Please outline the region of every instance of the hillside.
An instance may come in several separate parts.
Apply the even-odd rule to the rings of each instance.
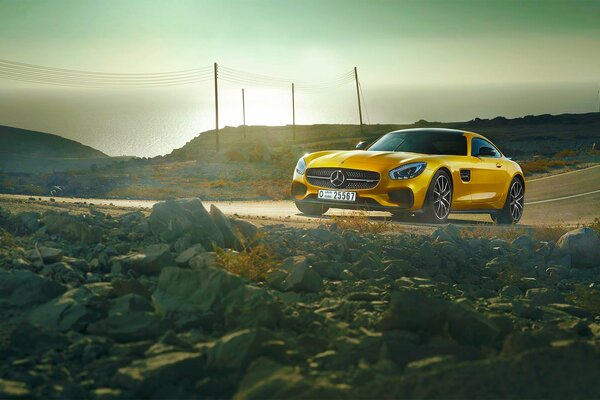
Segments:
[[[72,140],[67,139],[57,135],[5,126],[0,126],[0,170],[9,171],[30,172],[60,170],[88,167],[94,163],[111,160],[108,156],[100,151]]]
[[[0,193],[52,195],[58,185],[62,196],[152,199],[161,199],[198,196],[205,200],[222,200],[283,199],[289,197],[289,180],[297,159],[307,152],[326,149],[352,149],[359,140],[371,141],[392,130],[413,127],[439,126],[469,130],[485,134],[498,144],[505,154],[520,162],[528,179],[534,174],[554,173],[600,163],[600,114],[585,114],[545,115],[511,119],[499,117],[492,119],[475,119],[470,121],[444,123],[421,121],[408,125],[366,125],[362,136],[358,125],[316,125],[296,127],[296,140],[292,142],[292,126],[247,126],[245,139],[243,127],[227,127],[220,130],[221,152],[215,153],[215,131],[204,132],[169,155],[146,159],[119,160],[105,156],[101,158],[45,158],[39,157],[2,159],[0,166]],[[23,144],[41,146],[35,141],[26,140]],[[596,150],[591,149],[596,142]]]
[[[595,113],[581,114],[543,115],[510,119],[502,117],[490,119],[475,119],[464,122],[431,122],[422,120],[411,124],[387,124],[365,125],[361,136],[359,125],[296,125],[296,141],[292,143],[292,126],[246,126],[246,140],[243,127],[226,127],[219,131],[220,141],[223,151],[232,150],[247,150],[250,144],[265,143],[271,148],[282,146],[294,146],[303,147],[308,151],[329,148],[347,149],[360,140],[371,141],[392,130],[432,126],[468,130],[484,134],[497,144],[510,157],[528,158],[535,155],[552,155],[560,150],[569,149],[590,149],[593,143],[600,145],[600,113]],[[214,150],[214,129],[200,134],[181,148],[173,151],[169,156],[179,159],[198,159],[207,149]]]

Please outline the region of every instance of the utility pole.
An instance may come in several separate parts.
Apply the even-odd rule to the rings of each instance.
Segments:
[[[357,67],[354,67],[354,73],[356,86],[358,103],[359,118],[360,124],[360,128],[361,136],[363,133],[363,126],[362,113],[360,95],[359,82],[358,78]]]
[[[292,94],[292,107],[293,127],[293,140],[295,143],[296,136],[296,132],[295,113],[295,98],[294,87],[294,83],[291,84]]]
[[[245,140],[246,138],[246,127],[245,108],[245,97],[244,88],[242,88],[242,102],[243,120],[243,136]]]
[[[218,67],[216,61],[214,64],[214,79],[215,101],[215,124],[216,122],[215,129],[216,151],[218,154],[219,150],[219,122],[218,99],[218,85],[217,81]]]

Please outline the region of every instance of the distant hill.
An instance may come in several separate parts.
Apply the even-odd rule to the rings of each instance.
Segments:
[[[460,122],[433,122],[421,120],[412,124],[386,124],[364,125],[362,135],[358,125],[342,124],[296,125],[296,140],[292,142],[292,126],[247,126],[245,139],[243,127],[226,127],[219,130],[219,135],[222,153],[232,150],[247,152],[257,143],[262,143],[271,148],[283,146],[301,147],[309,151],[321,149],[347,149],[360,140],[372,141],[392,130],[420,127],[441,127],[467,130],[484,134],[497,144],[508,156],[527,157],[535,155],[551,155],[563,149],[582,149],[591,148],[592,144],[600,145],[600,113],[541,115],[509,119],[502,117],[487,119],[476,118],[470,121]],[[182,147],[173,151],[168,157],[182,160],[200,158],[215,147],[215,131],[211,130],[200,134]]]
[[[59,171],[76,168],[88,167],[95,163],[103,164],[110,162],[111,158],[100,151],[75,141],[51,134],[5,126],[0,126],[0,170],[7,172],[22,172]]]

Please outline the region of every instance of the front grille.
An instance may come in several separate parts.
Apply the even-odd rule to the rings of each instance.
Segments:
[[[366,189],[370,189],[376,187],[380,179],[379,173],[371,171],[337,168],[311,168],[306,171],[307,181],[312,185],[319,187],[333,189],[359,190]],[[340,171],[344,177],[343,183],[339,185],[334,184],[331,180],[332,174],[337,171]]]

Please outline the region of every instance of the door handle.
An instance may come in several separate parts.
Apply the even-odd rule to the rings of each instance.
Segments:
[[[501,168],[502,166],[502,164],[498,163],[496,165],[497,168]]]

